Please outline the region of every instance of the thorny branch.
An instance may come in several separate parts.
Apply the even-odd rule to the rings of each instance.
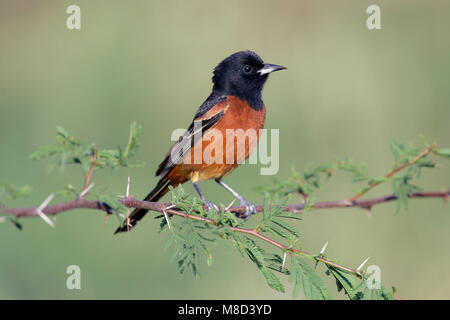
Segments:
[[[251,229],[229,226],[227,227],[233,231],[250,235],[270,244],[280,249],[285,252],[299,254],[305,256],[309,256],[328,265],[362,278],[363,273],[356,269],[346,267],[326,259],[320,255],[314,255],[310,253],[291,248],[272,239],[262,234],[255,229]],[[133,197],[125,197],[118,200],[125,206],[129,208],[135,208],[146,209],[162,213],[168,213],[189,219],[200,221],[214,225],[216,224],[214,220],[194,214],[188,214],[179,210],[169,203],[163,203],[142,201],[138,200]],[[389,195],[385,196],[364,200],[347,201],[349,200],[319,202],[310,207],[316,209],[337,208],[348,208],[352,207],[368,209],[375,205],[392,201],[398,198],[394,195]],[[63,212],[74,209],[94,209],[109,212],[110,208],[96,201],[79,198],[74,200],[46,207],[41,211],[47,215],[56,215]],[[2,213],[18,217],[34,217],[39,216],[35,208],[5,208],[0,211]],[[415,192],[409,195],[409,198],[441,198],[447,202],[450,196],[450,190],[445,191],[437,191]],[[285,211],[301,213],[305,207],[305,203],[286,205],[284,208]],[[235,213],[243,212],[246,207],[229,207],[229,211]],[[264,205],[256,205],[257,212],[262,212],[264,209]]]
[[[351,201],[345,200],[335,201],[317,202],[312,205],[310,209],[348,208],[354,207],[357,208],[369,209],[375,205],[392,201],[397,200],[397,196],[393,194],[385,196],[362,200]],[[76,199],[71,201],[60,203],[55,205],[49,206],[42,210],[46,215],[55,215],[73,209],[96,209],[106,211],[108,209],[97,201],[82,199]],[[118,200],[125,206],[131,208],[146,209],[163,213],[163,209],[173,205],[170,203],[165,203],[141,201],[133,197],[125,197]],[[445,191],[432,191],[414,192],[409,195],[409,198],[441,198],[447,202],[450,197],[450,190]],[[36,212],[36,208],[0,208],[0,212],[18,217],[33,217],[38,216]],[[285,205],[284,210],[290,212],[302,213],[302,211],[305,207],[305,203]],[[241,213],[245,211],[246,207],[235,206],[228,208],[228,211],[235,213]],[[256,211],[261,213],[264,209],[263,205],[256,205]],[[203,209],[207,210],[206,205]]]
[[[94,146],[90,167],[85,176],[83,190],[77,199],[49,206],[53,195],[49,196],[39,207],[29,208],[0,208],[0,214],[5,214],[16,218],[25,217],[40,217],[52,226],[55,226],[48,221],[48,215],[54,216],[63,212],[75,209],[91,209],[105,211],[108,215],[112,213],[111,208],[107,204],[84,198],[94,185],[94,182],[90,183],[97,164],[98,151]],[[361,208],[369,211],[374,205],[390,202],[398,199],[397,195],[393,194],[369,199],[359,200],[359,198],[381,183],[389,179],[400,171],[413,165],[433,151],[436,145],[432,144],[411,159],[394,167],[391,171],[384,176],[384,180],[377,180],[373,182],[369,182],[366,188],[349,198],[342,200],[310,203],[306,202],[283,206],[284,211],[296,213],[308,212],[312,209],[343,208]],[[299,250],[274,240],[261,233],[258,227],[254,228],[246,228],[226,225],[229,230],[257,238],[282,250],[284,254],[283,266],[287,255],[295,254],[311,258],[326,265],[346,272],[362,279],[364,275],[362,268],[368,259],[363,262],[358,268],[354,269],[341,265],[327,259],[323,255],[326,244],[318,255]],[[168,214],[199,221],[212,225],[219,225],[213,219],[196,214],[187,213],[170,203],[164,203],[140,201],[129,195],[130,179],[128,178],[126,197],[120,197],[119,201],[128,208],[125,221],[128,222],[128,216],[131,209],[145,209],[163,214],[170,230]],[[446,203],[450,196],[450,190],[432,191],[412,192],[406,196],[409,198],[442,198]],[[245,212],[246,208],[239,206],[232,207],[232,203],[223,210],[237,214]],[[256,205],[256,212],[264,212],[264,205]],[[5,218],[0,216],[0,222],[6,222]],[[208,209],[205,205],[202,209]],[[401,299],[395,295],[395,299]],[[9,219],[14,223],[14,219]]]

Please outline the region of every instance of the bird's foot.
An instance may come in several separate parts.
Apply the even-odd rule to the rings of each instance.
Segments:
[[[244,206],[245,208],[245,212],[236,214],[237,217],[245,220],[246,222],[250,216],[251,215],[256,213],[256,209],[255,205],[250,202],[244,198],[241,198],[240,201],[240,206]]]
[[[219,212],[219,210],[218,206],[214,203],[208,200],[204,199],[203,200],[204,204],[208,207],[208,211],[217,210],[215,211]]]

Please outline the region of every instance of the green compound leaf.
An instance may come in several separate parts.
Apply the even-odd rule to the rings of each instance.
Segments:
[[[267,284],[273,289],[280,292],[285,292],[284,286],[281,283],[279,279],[270,269],[266,264],[265,253],[263,249],[257,245],[254,241],[247,237],[243,237],[243,245],[248,256],[256,265],[261,272]]]
[[[328,270],[330,274],[334,276],[338,290],[339,292],[343,289],[348,296],[352,300],[358,300],[362,299],[364,295],[363,290],[365,286],[362,281],[358,284],[356,284],[356,279],[355,281],[354,276],[342,270],[336,268],[332,266],[327,265]]]
[[[120,166],[125,167],[135,167],[142,166],[143,162],[132,163],[128,160],[136,154],[139,146],[138,140],[142,129],[134,121],[130,127],[130,133],[128,143],[124,151],[119,147],[116,149],[99,149],[93,144],[86,144],[78,140],[61,127],[57,127],[57,134],[56,136],[57,144],[47,145],[42,146],[35,152],[30,155],[30,159],[39,160],[49,158],[54,161],[52,167],[59,166],[61,170],[65,169],[66,165],[71,164],[80,164],[85,174],[89,171],[92,165],[95,164],[95,168],[110,168],[115,169]],[[94,155],[97,155],[95,163],[94,162]]]

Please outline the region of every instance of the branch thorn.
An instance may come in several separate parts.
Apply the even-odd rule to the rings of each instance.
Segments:
[[[55,223],[46,215],[43,212],[43,211],[48,205],[54,197],[54,194],[52,193],[47,197],[35,211],[47,224],[54,228],[55,227]]]
[[[368,258],[363,261],[360,266],[356,269],[356,273],[359,274],[361,274],[361,270],[363,267],[367,262],[370,258],[369,256]]]
[[[226,207],[224,211],[228,211],[232,206],[236,200],[237,199],[233,199],[230,204]]]
[[[89,185],[81,192],[80,197],[80,198],[84,198],[89,191],[95,186],[95,183],[94,182]]]
[[[129,197],[130,187],[130,175],[128,175],[127,183],[126,192],[126,197]]]
[[[169,207],[166,208],[162,210],[166,221],[168,226],[168,229],[172,232],[173,232],[171,226],[169,218],[166,211]]]
[[[323,247],[320,252],[320,255],[322,255],[325,251],[328,244],[328,240]]]
[[[126,218],[127,232],[129,232],[132,226],[130,223],[130,220],[129,215],[131,210],[129,208],[126,213]],[[130,175],[128,175],[126,190],[126,195],[127,199],[129,197],[130,187]]]

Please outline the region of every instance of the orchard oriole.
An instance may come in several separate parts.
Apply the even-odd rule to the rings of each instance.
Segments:
[[[227,190],[240,201],[240,205],[246,207],[246,212],[239,217],[246,219],[255,212],[255,206],[222,181],[222,177],[230,173],[249,156],[258,143],[260,131],[264,126],[266,112],[262,97],[262,89],[270,73],[278,70],[287,69],[281,66],[266,63],[255,53],[251,51],[241,51],[231,55],[218,64],[214,70],[212,79],[213,85],[212,92],[203,104],[199,107],[189,128],[172,147],[156,171],[156,175],[161,177],[155,188],[145,197],[145,201],[157,201],[169,190],[169,186],[175,187],[190,180],[200,197],[209,208],[217,207],[213,203],[207,200],[198,186],[198,181],[213,179]],[[195,161],[195,150],[200,146],[200,152],[204,150],[215,140],[212,136],[213,132],[222,134],[222,149],[216,151],[220,161],[211,162],[203,158],[199,161]],[[250,129],[257,132],[256,143],[246,142],[240,152],[234,137],[227,140],[227,130],[240,130],[245,131]],[[116,233],[129,230],[137,224],[144,216],[148,210],[142,209],[135,209],[121,227],[117,228]]]

